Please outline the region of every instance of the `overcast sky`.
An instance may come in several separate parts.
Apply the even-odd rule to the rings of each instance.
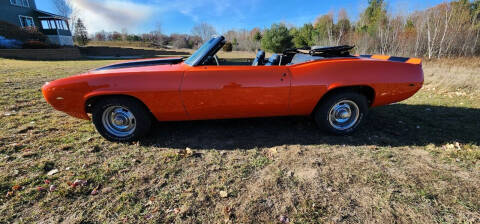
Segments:
[[[284,22],[296,25],[312,22],[319,15],[337,11],[343,8],[347,11],[351,19],[356,20],[359,14],[367,5],[368,0],[311,0],[293,1],[271,0],[183,0],[179,1],[167,0],[71,0],[73,4],[80,9],[81,17],[84,21],[90,33],[102,30],[111,31],[125,28],[131,33],[139,33],[146,32],[156,29],[157,24],[161,24],[162,30],[165,34],[176,33],[189,33],[196,23],[205,22],[212,24],[217,30],[217,32],[222,33],[231,29],[251,29],[256,27],[263,28],[269,27],[273,23]],[[412,11],[419,10],[444,2],[446,0],[387,0],[388,8],[395,13],[408,13]],[[51,0],[36,0],[37,6],[40,10],[56,12]]]

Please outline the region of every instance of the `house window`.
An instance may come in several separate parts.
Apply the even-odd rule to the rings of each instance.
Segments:
[[[49,21],[47,20],[41,20],[42,29],[47,30],[47,29],[51,29],[49,23]]]
[[[20,15],[19,17],[21,26],[24,27],[35,27],[34,21],[32,17],[26,16],[22,16]]]
[[[42,29],[46,30],[47,29],[55,29],[68,30],[68,26],[67,28],[65,21],[57,20],[41,20],[42,28]]]
[[[63,30],[64,29],[62,21],[56,21],[57,23],[58,29],[62,29]]]
[[[59,21],[63,24],[64,30],[69,30],[69,28],[66,22],[67,21],[61,20],[63,21]]]
[[[68,27],[65,21],[61,20],[41,20],[42,29],[46,30],[49,29],[53,29],[68,30]]]
[[[48,21],[50,29],[57,29],[56,26],[56,24],[54,20],[50,20]]]
[[[29,1],[27,0],[10,0],[10,3],[13,5],[25,7],[29,7]]]

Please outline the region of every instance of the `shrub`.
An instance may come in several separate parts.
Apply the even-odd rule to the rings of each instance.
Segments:
[[[45,42],[47,39],[46,35],[45,35],[39,31],[36,27],[24,27],[26,28],[21,28],[28,36],[28,40],[33,40],[43,42]]]
[[[179,37],[180,38],[176,38],[173,42],[173,47],[177,49],[188,48],[190,48],[190,46],[188,42],[185,38]]]
[[[111,36],[112,40],[117,41],[121,41],[122,39],[122,35],[119,33],[115,31],[114,33],[113,31],[112,38]]]
[[[137,35],[127,35],[127,41],[133,42],[136,41],[141,41],[141,37]]]
[[[21,48],[21,47],[23,43],[20,41],[13,39],[8,39],[2,36],[0,36],[0,49],[8,48],[6,49],[15,48]]]
[[[2,36],[6,38],[7,39],[13,39],[24,42],[30,40],[42,41],[43,43],[46,39],[46,37],[44,34],[40,32],[34,27],[21,28],[15,25],[5,22],[0,21],[0,36]]]
[[[227,42],[223,47],[223,51],[226,52],[232,52],[233,48],[233,44],[231,42]]]
[[[197,36],[189,36],[189,46],[190,44],[191,48],[195,48],[195,49],[199,47],[200,45],[201,47],[202,41],[201,37]]]
[[[50,48],[50,45],[49,45],[44,42],[39,41],[35,40],[29,40],[23,44],[22,48],[27,49],[45,49]]]
[[[172,47],[177,49],[188,48],[192,49],[192,44],[188,35],[182,34],[171,34],[169,39],[171,40],[171,45],[174,46]]]
[[[265,31],[264,35],[261,41],[261,45],[265,50],[277,53],[280,53],[287,49],[292,47],[292,37],[288,29],[285,25],[286,24],[272,24],[271,28],[266,30]]]

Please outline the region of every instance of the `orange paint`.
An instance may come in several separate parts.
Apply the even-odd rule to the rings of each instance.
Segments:
[[[383,60],[387,60],[392,56],[381,55],[372,55],[371,58],[376,59]]]
[[[78,118],[89,119],[86,110],[86,102],[93,97],[109,95],[128,95],[136,98],[145,104],[159,121],[171,121],[213,119],[294,115],[309,115],[323,96],[328,92],[336,88],[351,86],[363,86],[373,88],[375,95],[372,106],[383,105],[401,101],[410,97],[420,89],[423,83],[423,73],[420,59],[411,59],[405,63],[388,61],[387,56],[372,56],[372,58],[335,58],[284,66],[197,66],[193,67],[183,63],[171,65],[157,65],[96,71],[53,81],[43,86],[42,90],[46,100],[56,109]]]
[[[422,60],[418,58],[411,58],[405,63],[416,64],[421,64],[422,62]]]

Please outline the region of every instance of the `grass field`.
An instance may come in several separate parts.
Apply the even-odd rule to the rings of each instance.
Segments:
[[[331,136],[319,132],[310,118],[274,118],[163,123],[157,125],[147,138],[134,144],[122,144],[107,142],[97,133],[89,121],[77,120],[54,110],[43,100],[40,89],[44,82],[78,73],[107,64],[113,61],[67,61],[63,62],[0,60],[0,223],[60,222],[71,223],[107,222],[182,222],[247,223],[288,221],[292,223],[336,222],[355,223],[480,223],[480,70],[480,59],[448,59],[424,62],[426,85],[416,96],[402,103],[372,109],[363,127],[354,135],[345,137]]]

